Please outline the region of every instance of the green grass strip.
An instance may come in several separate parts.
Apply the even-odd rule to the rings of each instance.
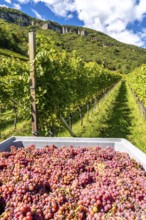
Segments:
[[[133,96],[130,90],[124,80],[121,84],[117,85],[117,87],[109,94],[107,98],[102,99],[99,103],[100,108],[99,106],[95,113],[91,108],[89,115],[89,119],[86,114],[83,120],[83,126],[81,126],[79,121],[73,125],[73,131],[77,137],[91,137],[114,138],[124,138],[128,140],[133,144],[146,153],[146,121],[139,110],[139,108],[135,101]],[[68,137],[71,135],[66,131],[59,134],[59,136]]]
[[[12,136],[29,136],[33,135],[31,133],[31,123],[28,119],[27,121],[22,120],[18,122],[17,125],[16,129],[14,129],[14,125],[12,124],[1,131],[0,136],[0,142]]]
[[[129,134],[127,139],[133,143],[136,146],[144,152],[146,153],[146,121],[142,115],[136,102],[129,88],[126,83],[127,90],[128,102],[129,110],[130,108],[131,112],[130,116],[131,122],[129,126]]]
[[[115,88],[99,101],[96,107],[92,108],[89,112],[89,117],[86,113],[83,119],[83,126],[81,126],[81,124],[80,119],[78,122],[74,123],[72,129],[76,136],[79,137],[99,137],[101,132],[104,128],[107,125],[104,123],[108,118],[108,113],[109,109],[112,109],[112,104],[116,98],[118,90],[119,90],[120,84],[118,84]],[[59,133],[58,136],[67,137],[71,136],[70,135],[67,130],[63,132]]]
[[[0,55],[1,55],[5,56],[10,57],[18,58],[24,61],[28,61],[28,57],[24,56],[20,54],[6,49],[0,48]]]

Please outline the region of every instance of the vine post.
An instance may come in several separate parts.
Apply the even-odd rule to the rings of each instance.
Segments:
[[[79,112],[80,116],[81,126],[83,125],[83,121],[82,112],[82,106],[80,104],[79,106],[78,109],[79,107]]]
[[[18,128],[17,127],[17,108],[14,104],[13,111],[15,116],[14,121],[14,129]]]
[[[87,119],[89,119],[89,112],[90,106],[88,101],[87,106]]]
[[[71,130],[72,128],[72,118],[73,114],[71,112],[69,115],[69,124]]]
[[[2,115],[2,106],[0,104],[0,124],[2,121],[1,117]],[[0,128],[0,138],[2,138],[2,133]]]
[[[36,51],[36,37],[35,32],[29,32],[29,53],[30,69],[30,98],[31,106],[32,122],[32,134],[35,136],[39,135],[38,134],[38,120],[37,115],[36,98],[36,71],[34,59],[35,59]]]

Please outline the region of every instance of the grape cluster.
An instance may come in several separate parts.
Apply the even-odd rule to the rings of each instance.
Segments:
[[[33,145],[26,148],[15,149],[15,147],[11,147],[11,152],[0,152],[0,220],[47,220],[51,219],[58,220],[140,220],[146,220],[146,173],[140,164],[130,158],[128,154],[117,152],[113,149],[108,147],[107,148],[93,147],[76,148],[72,146],[68,148],[64,146],[60,148],[53,146],[46,146],[41,149],[36,149]]]

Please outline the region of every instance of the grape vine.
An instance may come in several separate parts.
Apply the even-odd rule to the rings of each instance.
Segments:
[[[4,110],[12,109],[14,106],[18,108],[22,115],[24,112],[28,112],[29,108],[29,96],[28,92],[29,84],[28,78],[29,80],[29,67],[27,62],[24,62],[18,59],[6,57],[2,56],[0,59],[1,68],[0,69],[0,105],[3,109]]]
[[[121,76],[117,74],[113,73],[94,62],[85,63],[82,59],[77,56],[75,51],[69,54],[65,51],[56,51],[53,41],[49,38],[44,36],[38,35],[37,38],[37,54],[34,62],[36,63],[37,92],[36,102],[38,111],[39,125],[39,129],[42,135],[48,135],[51,127],[59,127],[61,123],[60,116],[67,117],[69,114],[88,102],[96,98],[102,93],[117,82]],[[30,96],[29,63],[18,59],[1,57],[0,60],[1,65],[0,76],[0,104],[4,106],[7,109],[16,104],[19,112],[25,117],[31,117],[30,104]]]
[[[143,103],[145,107],[146,105],[146,65],[142,65],[141,67],[137,68],[131,73],[126,76],[128,77],[126,77],[129,84],[132,89],[137,95],[140,101],[141,100]]]
[[[81,58],[77,57],[75,50],[70,55],[65,51],[56,51],[54,47],[52,42],[49,38],[43,37],[39,35],[37,38],[38,48],[36,59],[37,77],[37,97],[38,111],[41,129],[49,130],[50,126],[56,126],[60,124],[60,115],[66,117],[69,113],[88,102],[92,99],[98,97],[104,90],[113,85],[120,79],[120,75],[113,73],[94,62],[85,63]]]

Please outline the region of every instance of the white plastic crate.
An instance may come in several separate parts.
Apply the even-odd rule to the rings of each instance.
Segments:
[[[128,141],[126,139],[116,138],[65,138],[57,137],[59,138],[53,137],[39,137],[19,136],[14,136],[16,137],[11,137],[8,139],[0,143],[0,151],[8,151],[10,150],[10,146],[16,146],[17,148],[22,147],[26,147],[33,144],[38,148],[41,148],[47,145],[53,145],[53,144],[58,147],[64,146],[68,147],[72,145],[72,146],[79,147],[86,147],[95,146],[106,147],[108,146],[114,148],[116,151],[128,153],[130,157],[135,159],[136,161],[141,163],[141,164],[144,168],[146,171],[146,154],[144,153]]]

